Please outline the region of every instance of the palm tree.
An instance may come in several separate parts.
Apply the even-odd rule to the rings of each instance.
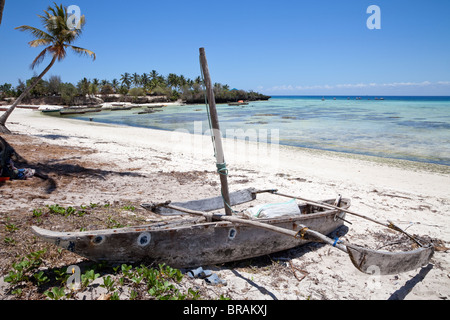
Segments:
[[[106,79],[104,79],[100,81],[100,86],[103,87],[107,85],[110,85],[110,82]]]
[[[88,90],[89,90],[89,94],[92,98],[93,97],[98,93],[99,89],[98,81],[97,83],[95,82],[91,82],[93,83],[90,83]]]
[[[182,87],[186,85],[187,83],[187,79],[183,76],[185,75],[180,75],[178,78],[178,86]]]
[[[148,86],[150,79],[148,75],[144,72],[141,76],[140,78],[142,86],[145,88]]]
[[[119,87],[119,81],[115,78],[114,78],[111,83],[112,86],[115,92],[117,92],[117,91]]]
[[[5,0],[0,0],[0,24],[1,24],[3,12],[4,7],[5,3]]]
[[[130,74],[126,72],[125,73],[121,75],[121,80],[120,78],[122,85],[123,85],[127,87],[127,89],[130,89],[131,83],[131,81]]]
[[[179,82],[179,79],[177,75],[173,73],[170,73],[167,78],[167,82],[168,86],[172,88],[172,89],[178,86]]]
[[[132,76],[132,81],[137,88],[141,83],[141,76],[137,73],[135,72]]]
[[[77,86],[79,94],[83,95],[84,97],[89,94],[90,81],[85,77],[77,83]]]
[[[149,75],[152,80],[157,78],[158,76],[158,72],[156,70],[152,70]]]
[[[49,6],[43,16],[39,15],[44,26],[45,31],[37,28],[25,25],[17,27],[20,31],[26,31],[31,33],[36,39],[29,42],[30,47],[37,47],[43,45],[47,47],[35,58],[31,65],[32,70],[43,61],[46,55],[51,55],[52,59],[49,65],[34,80],[14,102],[11,106],[0,118],[0,132],[5,133],[10,133],[5,124],[8,118],[15,108],[21,101],[42,78],[47,73],[57,60],[60,61],[64,59],[67,53],[65,49],[70,48],[77,54],[90,56],[95,60],[96,56],[94,52],[86,49],[71,45],[76,39],[80,37],[85,21],[84,15],[80,17],[80,24],[77,28],[72,29],[68,27],[67,22],[69,16],[67,12],[67,8],[60,5],[59,7],[55,2],[54,7]]]

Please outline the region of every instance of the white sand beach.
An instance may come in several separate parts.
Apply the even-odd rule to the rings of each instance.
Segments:
[[[335,198],[339,194],[351,200],[351,210],[381,221],[390,220],[410,233],[441,240],[446,248],[450,247],[450,167],[446,166],[282,146],[260,144],[224,139],[225,157],[229,171],[230,191],[252,187],[259,189],[275,188],[284,193],[316,200]],[[38,197],[1,199],[0,210],[13,206],[25,208],[56,202],[67,205],[123,199],[145,202],[190,200],[220,195],[219,177],[215,171],[215,160],[210,136],[112,125],[46,116],[35,110],[15,109],[6,126],[15,134],[31,136],[38,142],[93,152],[79,152],[79,158],[92,166],[98,164],[103,169],[136,173],[140,176],[109,176],[103,181],[82,188],[68,185],[44,198]],[[274,255],[281,262],[291,261],[276,278],[264,268],[233,269],[217,267],[213,271],[228,282],[226,286],[212,286],[199,279],[194,282],[210,291],[211,297],[223,294],[236,299],[276,299],[280,300],[331,299],[343,300],[400,299],[438,300],[450,298],[450,259],[446,249],[437,250],[429,266],[402,274],[387,276],[370,276],[357,271],[346,254],[326,245],[296,248]],[[382,242],[380,234],[395,236],[391,231],[362,219],[347,215],[347,219],[352,222],[343,238],[348,242],[377,248]],[[149,178],[156,173],[180,172],[184,179],[174,183]],[[306,276],[300,281],[293,272],[295,268],[303,270]],[[190,180],[193,172],[205,172],[201,179]],[[36,144],[35,152],[45,152]]]

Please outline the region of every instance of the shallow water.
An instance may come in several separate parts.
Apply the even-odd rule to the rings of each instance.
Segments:
[[[384,97],[383,101],[370,96],[359,99],[352,97],[324,97],[295,97],[273,97],[268,101],[252,102],[243,106],[230,106],[218,103],[217,107],[222,133],[227,137],[238,137],[244,139],[276,143],[286,145],[319,149],[441,164],[450,166],[450,97]],[[123,111],[107,111],[65,117],[101,122],[166,130],[182,130],[197,134],[208,134],[209,124],[205,105],[167,106],[162,111],[149,114],[137,114],[138,109]]]

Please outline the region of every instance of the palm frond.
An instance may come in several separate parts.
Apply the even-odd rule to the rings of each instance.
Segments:
[[[54,3],[53,7],[49,6],[43,15],[39,15],[40,18],[44,27],[43,30],[33,27],[25,25],[14,28],[23,31],[29,32],[35,39],[29,42],[29,46],[36,47],[44,45],[48,46],[34,59],[31,65],[33,69],[42,62],[47,54],[51,54],[55,60],[56,57],[59,60],[64,59],[67,53],[66,48],[70,47],[75,53],[92,57],[94,61],[96,57],[95,53],[90,50],[70,45],[82,34],[82,28],[85,23],[85,19],[84,15],[80,17],[80,21],[76,28],[72,28],[71,24],[68,25],[69,15],[67,11],[67,7]]]
[[[41,39],[45,39],[52,40],[53,38],[53,36],[44,31],[37,28],[25,25],[24,25],[14,28],[17,29],[21,31],[29,32],[30,33],[36,38]]]
[[[38,65],[44,60],[45,56],[48,52],[51,47],[47,47],[35,58],[30,67],[33,69]]]
[[[62,42],[69,44],[75,41],[79,36],[81,32],[78,31],[78,29],[75,29],[71,30],[63,30],[60,32],[59,39],[61,39]]]
[[[68,18],[67,9],[61,4],[59,7],[55,2],[53,7],[49,6],[46,12],[44,9],[44,15],[39,15],[43,24],[48,31],[55,36],[60,34],[64,30],[68,30],[67,22]]]
[[[85,16],[83,14],[80,18],[80,26],[79,30],[81,31],[83,28],[86,22]]]
[[[42,24],[45,28],[49,32],[53,34],[55,32],[53,31],[57,29],[57,24],[56,17],[52,14],[47,11],[43,11],[45,15],[38,15],[38,16],[41,20]]]
[[[64,21],[65,20],[67,19],[64,19],[68,17],[66,15],[66,11],[64,8],[62,4],[59,6],[54,2],[54,7],[50,6],[48,7],[48,11],[44,11],[44,12],[47,16],[47,18],[52,17],[50,16],[58,17],[62,17]]]
[[[44,39],[37,39],[29,42],[29,45],[32,47],[36,47],[44,45],[48,45],[52,43],[52,40]]]
[[[69,47],[76,53],[80,55],[84,55],[92,57],[93,61],[94,60],[96,59],[96,55],[93,51],[83,48],[78,47],[71,45],[66,45]]]

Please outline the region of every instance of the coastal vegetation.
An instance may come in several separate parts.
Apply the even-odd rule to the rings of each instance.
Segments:
[[[5,124],[13,110],[22,102],[33,103],[33,99],[40,99],[37,104],[46,100],[53,101],[49,104],[67,105],[80,104],[85,105],[105,102],[120,101],[149,102],[148,97],[159,96],[159,101],[171,101],[182,100],[187,103],[201,103],[205,101],[205,97],[201,78],[192,79],[173,73],[164,76],[152,69],[149,73],[123,73],[118,78],[101,80],[97,78],[89,79],[85,77],[81,79],[76,83],[62,82],[61,77],[57,75],[50,76],[47,80],[43,79],[55,62],[63,60],[66,56],[68,47],[76,54],[90,56],[95,60],[96,56],[93,51],[72,45],[80,36],[86,21],[84,15],[80,17],[78,24],[74,27],[70,21],[72,16],[68,14],[67,7],[54,3],[53,7],[49,6],[43,15],[39,15],[44,28],[40,29],[26,25],[19,26],[16,29],[30,33],[35,39],[29,42],[30,47],[46,46],[31,64],[32,70],[40,64],[46,56],[51,56],[51,60],[47,67],[39,74],[24,81],[19,79],[18,85],[14,86],[8,82],[0,86],[0,104],[12,104],[0,117],[0,133],[10,133]],[[214,88],[217,103],[234,102],[241,100],[266,100],[271,97],[251,91],[232,89],[227,85],[215,83]],[[1,1],[2,9],[5,2]]]
[[[196,284],[195,278],[189,276],[187,272],[164,264],[138,263],[108,263],[103,261],[97,262],[75,258],[70,251],[59,249],[45,242],[36,242],[36,237],[29,231],[30,225],[57,225],[70,230],[88,231],[96,224],[100,223],[103,229],[114,229],[143,224],[148,218],[148,212],[135,202],[121,201],[111,202],[85,202],[79,205],[62,205],[53,202],[43,206],[24,208],[5,213],[0,229],[0,274],[3,281],[0,292],[0,298],[7,300],[81,300],[85,299],[108,300],[180,300],[229,299],[227,294],[222,293],[218,294]],[[78,268],[78,276],[75,276],[75,268]]]
[[[57,60],[60,61],[66,57],[68,47],[77,54],[90,56],[95,60],[95,53],[87,49],[71,45],[80,37],[85,21],[85,17],[81,15],[79,24],[74,28],[68,26],[69,14],[68,16],[67,8],[62,5],[58,6],[55,2],[54,7],[49,6],[46,12],[44,9],[44,15],[39,15],[45,30],[42,30],[32,26],[24,25],[15,28],[21,31],[29,32],[35,39],[28,43],[32,47],[46,46],[33,61],[30,67],[33,69],[41,63],[48,54],[52,57],[51,61],[47,67],[37,76],[33,77],[26,85],[21,86],[20,93],[13,103],[0,117],[0,133],[10,133],[9,129],[6,128],[5,124],[8,118],[18,104],[35,88],[35,92],[39,90],[35,87],[44,87],[42,78],[51,68]],[[12,90],[7,84],[6,89]]]
[[[136,100],[140,97],[162,97],[167,101],[182,100],[187,103],[202,103],[206,100],[201,77],[193,79],[173,73],[164,76],[153,70],[147,73],[133,73],[125,72],[118,77],[110,80],[97,78],[89,79],[85,77],[75,83],[63,82],[60,76],[52,75],[46,79],[40,78],[34,87],[23,97],[23,101],[28,102],[37,99],[53,97],[59,97],[61,104],[70,105],[83,98],[95,102],[94,98],[99,98],[105,101],[123,101]],[[241,100],[253,101],[258,100],[266,100],[271,98],[258,92],[232,89],[228,84],[214,83],[215,98],[217,103],[235,102]],[[0,85],[0,98],[4,99],[18,97],[24,92],[25,88],[35,81],[36,76],[24,81],[20,80],[17,86],[7,83]]]

